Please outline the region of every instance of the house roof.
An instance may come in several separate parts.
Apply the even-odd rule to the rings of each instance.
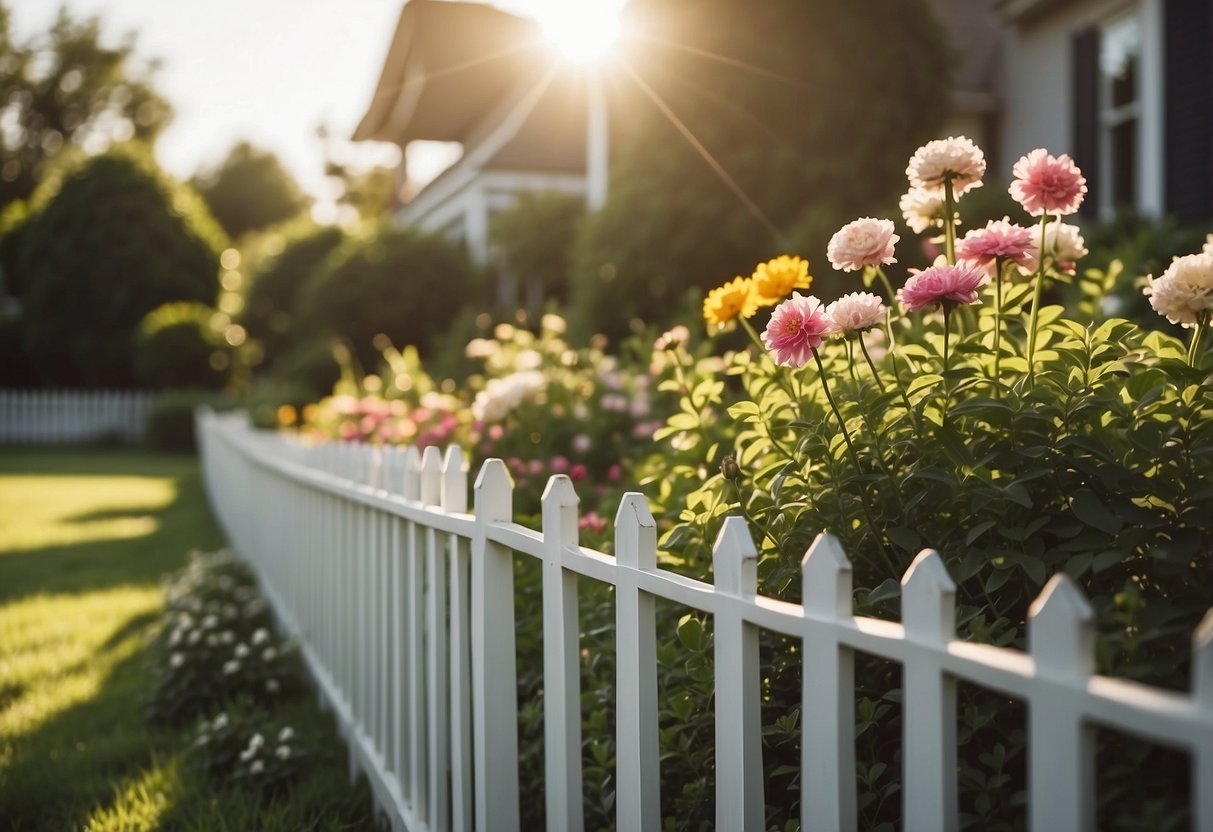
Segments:
[[[403,146],[412,140],[463,141],[478,119],[526,78],[541,74],[542,50],[536,48],[541,41],[537,23],[479,3],[453,2],[446,0],[411,0],[404,5],[373,97],[352,138],[356,140],[382,140]]]

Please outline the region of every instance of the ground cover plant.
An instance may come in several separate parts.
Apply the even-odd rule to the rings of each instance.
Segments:
[[[165,609],[160,576],[180,566],[191,546],[217,547],[221,542],[202,495],[193,458],[112,451],[6,451],[0,452],[0,828],[20,830],[251,829],[350,828],[369,815],[369,793],[348,788],[344,760],[331,761],[293,787],[293,801],[266,800],[261,788],[239,780],[222,784],[198,775],[190,747],[198,738],[193,720],[175,727],[147,722],[143,702],[156,677],[148,660],[155,650],[151,637]],[[296,697],[273,713],[274,741],[285,727],[330,725],[309,699]],[[314,749],[333,748],[331,734],[323,732]]]

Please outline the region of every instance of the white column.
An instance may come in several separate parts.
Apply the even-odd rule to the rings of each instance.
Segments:
[[[608,108],[600,77],[592,69],[587,76],[587,135],[586,158],[587,206],[592,212],[602,208],[606,202],[609,164],[609,131]]]

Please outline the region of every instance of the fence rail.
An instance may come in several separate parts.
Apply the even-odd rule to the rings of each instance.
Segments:
[[[147,420],[156,394],[142,391],[70,391],[0,390],[0,444],[67,444],[87,442],[114,436],[126,442],[138,442],[145,437]]]
[[[902,664],[904,726],[903,829],[928,832],[957,829],[956,690],[960,680],[1001,692],[1026,704],[1028,716],[1028,820],[1034,832],[1094,829],[1094,731],[1102,726],[1187,751],[1192,762],[1193,828],[1213,831],[1213,611],[1193,637],[1193,689],[1190,695],[1093,675],[1093,614],[1081,592],[1064,574],[1053,577],[1029,611],[1029,652],[956,641],[953,631],[955,588],[936,552],[923,550],[902,578],[902,623],[852,616],[850,564],[834,537],[820,535],[803,559],[803,606],[766,598],[756,593],[756,550],[744,519],[727,517],[714,549],[715,586],[658,569],[655,524],[643,495],[626,494],[615,518],[615,557],[578,546],[577,496],[568,477],[553,476],[543,497],[541,532],[513,523],[512,482],[499,459],[486,462],[475,481],[475,512],[468,513],[468,484],[460,449],[385,449],[333,444],[308,447],[275,434],[253,431],[241,416],[199,414],[199,437],[209,495],[234,547],[252,563],[281,619],[296,638],[351,747],[353,763],[367,772],[377,802],[397,830],[517,830],[520,826],[512,558],[518,553],[542,561],[545,800],[549,830],[582,830],[578,577],[615,586],[617,649],[617,826],[622,830],[660,830],[655,598],[668,599],[715,616],[716,828],[761,831],[764,819],[758,631],[768,629],[802,641],[801,829],[850,830],[856,826],[853,653],[860,651]]]

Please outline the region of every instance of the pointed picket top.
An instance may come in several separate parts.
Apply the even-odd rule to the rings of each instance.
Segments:
[[[421,455],[415,446],[410,446],[404,451],[402,494],[407,500],[420,500],[421,492],[421,478],[422,460]]]
[[[726,517],[713,547],[713,566],[715,586],[718,592],[742,598],[755,597],[757,590],[757,553],[748,524],[743,517],[732,515]]]
[[[1030,605],[1028,615],[1028,637],[1029,649],[1038,669],[1055,675],[1088,676],[1094,672],[1094,639],[1093,612],[1082,592],[1066,573],[1057,573],[1047,583],[1041,593]]]
[[[441,494],[442,464],[441,454],[436,446],[427,446],[422,454],[420,497],[422,504],[429,506],[436,506],[440,504]]]
[[[484,462],[479,471],[474,487],[475,517],[479,520],[487,522],[503,521],[508,522],[513,518],[513,482],[505,463],[499,458],[491,458]]]
[[[955,601],[956,587],[946,569],[938,552],[932,549],[924,549],[919,553],[901,579],[902,621],[909,639],[937,643],[946,643],[955,636]]]
[[[578,513],[579,499],[571,480],[567,475],[559,474],[550,477],[542,497],[542,527],[545,540],[556,546],[578,546]]]
[[[801,565],[803,609],[818,616],[847,617],[852,616],[852,566],[837,538],[828,532],[821,532],[803,556]]]
[[[1213,607],[1205,615],[1193,634],[1193,695],[1197,705],[1213,712]]]
[[[443,509],[450,512],[465,513],[468,505],[467,492],[467,474],[464,468],[464,459],[462,449],[457,445],[450,445],[447,450],[443,460],[442,474],[441,498]]]
[[[621,498],[615,521],[616,558],[619,564],[641,570],[652,570],[656,568],[656,525],[646,498],[643,494],[636,492],[628,492]]]

